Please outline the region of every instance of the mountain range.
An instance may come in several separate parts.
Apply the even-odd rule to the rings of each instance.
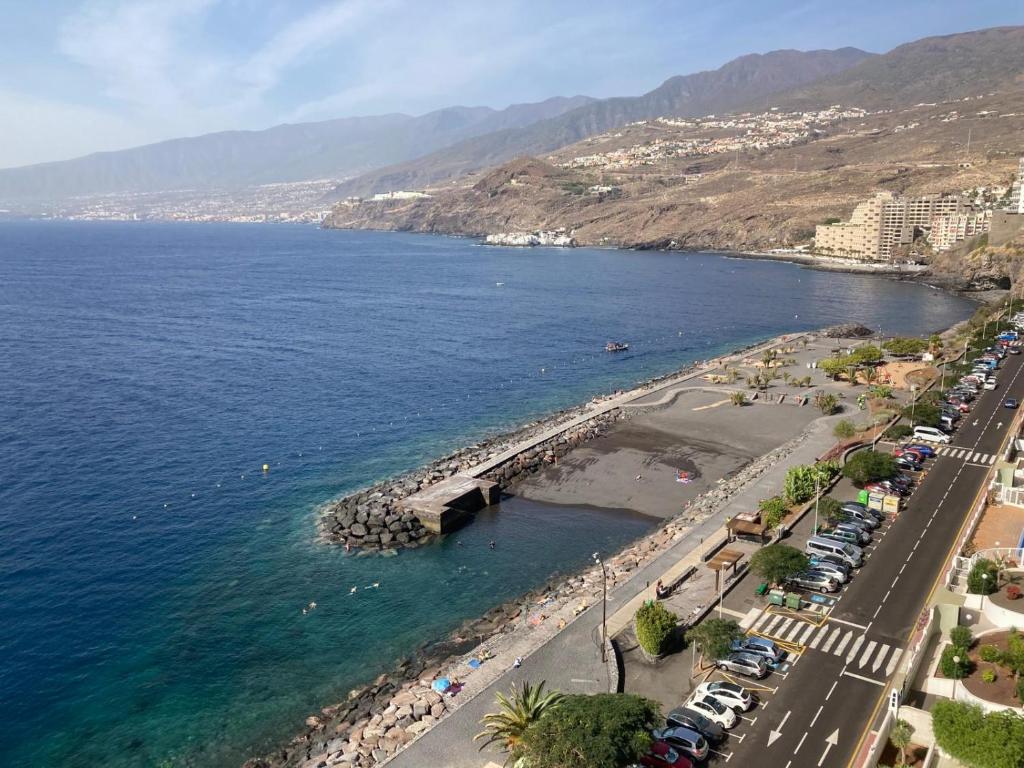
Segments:
[[[494,167],[518,157],[547,154],[590,137],[640,121],[662,116],[689,117],[772,108],[809,109],[840,103],[874,110],[945,101],[1002,89],[1020,89],[1024,83],[1024,27],[1003,27],[919,40],[878,55],[852,48],[806,51],[785,50],[742,56],[714,70],[673,77],[641,96],[592,99],[584,96],[562,97],[495,110],[485,107],[451,107],[419,116],[395,114],[278,126],[266,130],[222,132],[52,163],[0,170],[0,204],[24,212],[70,198],[185,190],[198,201],[214,190],[244,190],[267,184],[333,179],[339,181],[325,201],[397,190],[413,190],[455,182],[466,174]]]

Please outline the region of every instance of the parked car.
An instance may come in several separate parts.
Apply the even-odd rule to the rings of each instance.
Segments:
[[[852,501],[848,501],[843,503],[840,509],[844,511],[857,512],[863,512],[872,516],[880,522],[885,519],[885,514],[880,510],[872,509],[861,503]]]
[[[686,707],[680,706],[672,710],[666,718],[667,727],[682,727],[698,731],[712,744],[721,743],[725,737],[725,729],[719,724],[712,721],[702,714]]]
[[[818,591],[822,593],[834,592],[838,590],[838,582],[826,574],[815,571],[809,571],[791,576],[788,581],[792,585],[806,589]],[[826,538],[842,543],[857,543],[850,539],[857,538],[852,535],[848,538],[831,534],[819,534],[819,537]]]
[[[934,448],[926,444],[920,443],[908,443],[905,447],[916,451],[926,458],[931,458],[935,456],[936,452]]]
[[[852,543],[863,545],[869,544],[872,538],[870,533],[860,526],[847,522],[839,522],[832,527],[834,531],[840,533],[848,532],[854,534],[858,539]]]
[[[911,471],[921,471],[922,465],[918,462],[913,460],[913,458],[909,455],[904,455],[896,458],[894,462],[897,467]]]
[[[810,570],[816,572],[822,573],[835,580],[839,584],[846,583],[849,577],[849,571],[842,566],[836,563],[812,558],[811,563]]]
[[[725,670],[757,679],[765,677],[769,672],[768,664],[759,656],[748,653],[732,653],[723,659],[719,659],[716,663],[719,668]]]
[[[663,741],[656,741],[650,745],[649,752],[640,758],[640,763],[647,768],[692,768],[692,762],[678,751]]]
[[[706,759],[709,752],[709,745],[704,736],[695,730],[683,727],[656,729],[652,731],[652,735],[655,740],[667,743],[672,748],[698,761]]]
[[[738,712],[746,712],[755,705],[755,701],[751,693],[742,686],[726,681],[710,681],[698,685],[694,692],[704,695],[711,695],[727,706],[731,707]]]
[[[1012,355],[1019,355],[1021,354],[1021,350],[1017,347],[1012,346],[1008,348],[1008,353]]]
[[[694,710],[712,721],[727,729],[734,727],[739,719],[734,710],[721,704],[718,700],[713,697],[706,695],[702,696],[690,696],[684,707]],[[766,675],[768,669],[762,665]],[[721,659],[718,664],[721,665]]]
[[[877,529],[880,525],[880,520],[866,510],[840,508],[838,515],[845,521],[853,521],[862,524],[872,530]]]
[[[872,519],[870,523],[850,517],[837,515],[833,522],[838,525],[848,526],[867,533],[870,535],[873,531],[872,525],[878,522]]]
[[[1007,398],[1003,404],[1004,408],[1013,409],[1017,409],[1019,404],[1017,398]]]
[[[915,440],[926,440],[947,445],[950,441],[950,437],[936,427],[932,427],[919,425],[914,427],[913,436]]]
[[[860,536],[855,532],[840,530],[833,528],[822,531],[819,535],[823,537],[832,539],[838,542],[842,542],[852,544],[858,546],[863,546]]]
[[[984,389],[991,391],[997,389],[997,382],[994,380],[987,380],[984,385]]]
[[[771,639],[755,636],[751,636],[732,641],[732,651],[740,653],[747,653],[762,658],[770,668],[775,668],[785,657],[786,653],[775,643]]]

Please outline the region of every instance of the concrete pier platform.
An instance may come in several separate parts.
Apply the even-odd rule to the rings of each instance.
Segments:
[[[449,478],[426,488],[408,497],[402,502],[405,509],[417,515],[422,524],[430,531],[440,534],[447,533],[456,528],[466,519],[474,513],[499,501],[500,489],[496,482],[466,475],[457,474]]]

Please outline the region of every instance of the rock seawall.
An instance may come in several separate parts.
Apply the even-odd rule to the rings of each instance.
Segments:
[[[392,552],[398,549],[418,546],[433,537],[413,513],[403,507],[403,500],[420,490],[461,472],[470,470],[537,434],[582,415],[584,407],[564,411],[511,433],[483,441],[437,460],[414,472],[380,483],[329,503],[322,510],[319,522],[321,539],[351,548]],[[503,491],[517,480],[555,461],[579,445],[604,433],[608,426],[627,417],[623,411],[616,409],[593,417],[585,422],[517,455],[484,475],[486,479],[496,481]]]

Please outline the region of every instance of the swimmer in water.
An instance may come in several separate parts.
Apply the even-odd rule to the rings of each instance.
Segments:
[[[489,544],[489,548],[492,550],[496,550],[496,542],[492,539]]]

